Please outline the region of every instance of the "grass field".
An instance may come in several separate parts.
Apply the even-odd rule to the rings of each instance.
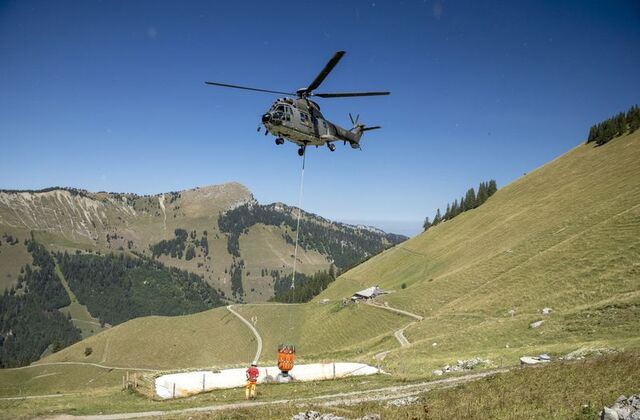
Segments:
[[[16,284],[21,268],[32,263],[32,258],[24,244],[24,240],[28,238],[28,233],[23,230],[11,228],[7,226],[0,226],[0,293]],[[10,235],[14,238],[18,238],[19,242],[14,245],[10,245],[3,237],[4,234]]]
[[[603,405],[611,405],[619,395],[637,393],[640,379],[640,355],[636,350],[573,361],[556,362],[540,367],[516,368],[510,372],[449,388],[441,386],[427,391],[427,385],[414,404],[401,407],[389,406],[385,400],[327,407],[319,406],[308,398],[413,384],[418,383],[384,375],[371,377],[279,385],[264,385],[259,387],[259,401],[294,399],[292,403],[216,412],[171,413],[170,418],[278,419],[287,418],[301,411],[314,410],[323,413],[329,412],[349,418],[358,418],[371,413],[379,414],[385,419],[516,418],[528,419],[553,418],[594,419]],[[61,388],[55,381],[56,367],[41,367],[18,371],[0,371],[0,384],[9,381],[24,381],[28,374],[29,387],[24,389],[36,395],[56,388],[61,394],[55,398],[0,400],[0,418],[29,418],[62,414],[87,415],[95,414],[188,409],[243,401],[243,389],[219,390],[182,399],[163,401],[152,401],[133,392],[121,391],[115,384],[121,379],[122,371],[107,372],[96,368],[75,367],[74,377],[78,379],[76,387]],[[98,388],[85,386],[90,380],[105,386]]]
[[[269,273],[265,277],[261,277],[261,270],[265,267],[268,271],[279,270],[283,276],[291,273],[294,253],[294,246],[288,243],[281,237],[284,230],[294,238],[296,233],[290,232],[284,227],[267,226],[263,224],[257,224],[248,229],[248,233],[241,235],[239,241],[242,254],[250,256],[245,262],[246,267],[243,271],[243,286],[247,297],[246,302],[264,302],[274,296],[273,279]],[[302,273],[311,275],[318,271],[328,270],[330,265],[327,257],[313,250],[305,250],[299,247],[297,270]]]
[[[443,223],[349,271],[315,299],[347,297],[356,290],[376,284],[396,291],[380,299],[394,306],[421,314],[426,318],[406,330],[405,334],[414,344],[411,348],[394,351],[386,361],[390,369],[398,368],[401,359],[423,374],[448,357],[449,361],[473,355],[517,361],[517,357],[532,351],[567,351],[584,346],[606,345],[626,347],[637,345],[640,334],[637,328],[640,304],[640,155],[640,131],[617,139],[604,146],[582,145],[501,189],[482,206]],[[546,320],[539,329],[530,329],[527,325],[538,320]],[[540,313],[545,306],[553,309],[547,317]]]
[[[89,365],[47,365],[16,369],[6,369],[0,370],[0,397],[36,396],[42,395],[76,393],[91,390],[109,388],[116,389],[121,382],[123,372],[119,370],[105,369]]]
[[[277,345],[284,342],[296,344],[297,359],[301,361],[333,361],[357,360],[373,364],[373,353],[397,347],[398,343],[393,336],[393,332],[412,321],[408,317],[361,304],[342,306],[341,302],[334,302],[324,304],[303,304],[297,305],[263,304],[233,306],[246,320],[255,321],[254,325],[263,338],[263,349],[262,362],[275,362],[277,355]]]
[[[149,399],[136,392],[122,390],[116,384],[122,379],[123,371],[115,371],[106,374],[104,370],[87,370],[83,373],[73,373],[79,379],[77,387],[60,388],[40,388],[40,390],[59,389],[60,395],[54,398],[14,399],[0,399],[0,418],[14,418],[18,417],[31,418],[38,416],[51,416],[57,414],[89,415],[94,414],[187,409],[218,404],[244,402],[244,389],[217,390],[180,399],[158,401]],[[273,400],[288,398],[307,398],[336,393],[372,389],[397,385],[406,385],[408,382],[385,375],[378,375],[364,379],[356,377],[332,381],[306,382],[289,386],[276,384],[260,385],[258,391],[260,401]],[[85,382],[102,373],[104,377],[102,380],[105,387],[87,387]],[[11,378],[6,372],[0,371],[0,379]],[[261,411],[253,413],[254,418],[263,417]],[[30,379],[42,374],[42,370],[37,374],[29,373]],[[42,377],[31,381],[45,381],[47,377]],[[34,386],[26,389],[29,391],[38,389]],[[110,386],[108,382],[114,382],[115,386]],[[144,383],[143,388],[150,384]],[[177,415],[172,415],[168,418],[173,418]],[[227,417],[233,413],[226,413]],[[19,374],[24,378],[24,373]]]
[[[638,384],[640,380],[640,353],[630,352],[571,362],[564,362],[537,368],[524,368],[450,388],[440,387],[418,395],[415,403],[399,407],[383,402],[368,402],[360,404],[325,407],[312,404],[292,404],[197,415],[191,413],[175,417],[197,419],[203,418],[238,419],[265,418],[282,419],[289,418],[297,413],[312,410],[322,413],[331,413],[348,418],[360,418],[369,414],[378,414],[384,419],[515,419],[595,419],[604,406],[611,406],[620,395],[629,396],[639,391]]]
[[[247,328],[234,316],[223,307],[191,315],[172,317],[153,316],[134,319],[109,329],[75,344],[41,360],[36,363],[65,362],[86,362],[119,367],[127,367],[163,370],[203,367],[219,367],[244,363],[255,354],[255,339]],[[85,356],[85,348],[92,348],[90,356]]]

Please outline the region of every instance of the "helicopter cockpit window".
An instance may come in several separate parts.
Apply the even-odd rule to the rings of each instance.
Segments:
[[[291,121],[292,110],[291,107],[287,106],[285,106],[284,109],[285,110],[284,119],[287,121]]]
[[[273,118],[276,119],[284,119],[284,107],[283,105],[280,105],[276,106],[273,112]]]

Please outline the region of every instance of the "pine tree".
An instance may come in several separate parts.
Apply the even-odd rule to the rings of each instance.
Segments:
[[[434,226],[440,223],[442,218],[441,215],[440,209],[438,208],[432,224]]]
[[[452,205],[451,212],[451,219],[459,214],[459,207],[457,199],[454,201]]]
[[[481,182],[479,186],[478,192],[476,200],[478,206],[482,205],[486,200],[488,198],[487,189],[487,185],[485,182]]]
[[[431,226],[431,224],[429,218],[430,217],[426,217],[424,222],[423,225],[423,231],[427,231]]]
[[[590,129],[587,142],[588,143],[592,142],[596,140],[597,132],[597,126],[595,125],[590,128]]]
[[[616,130],[616,136],[621,136],[626,133],[627,129],[625,114],[621,112],[617,115],[615,120]]]
[[[497,190],[497,185],[496,181],[492,179],[492,180],[489,181],[489,184],[487,190],[488,197],[492,196]]]
[[[465,206],[464,210],[470,210],[476,207],[476,197],[475,192],[473,188],[470,188],[467,192],[465,196]]]
[[[630,133],[635,132],[640,126],[640,108],[638,105],[634,105],[628,110],[626,118],[626,122],[629,126]]]
[[[604,144],[608,142],[616,136],[616,128],[613,117],[603,122],[602,137],[596,143],[600,145]]]

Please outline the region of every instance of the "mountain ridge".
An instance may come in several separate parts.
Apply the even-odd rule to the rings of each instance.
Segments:
[[[252,301],[265,301],[272,297],[273,278],[269,275],[249,278],[251,273],[263,273],[278,270],[284,272],[291,269],[293,249],[290,238],[294,237],[295,226],[266,226],[259,219],[237,234],[238,250],[234,256],[225,251],[229,247],[227,234],[219,230],[218,219],[229,212],[246,205],[263,207],[264,212],[278,211],[289,216],[297,215],[297,208],[283,203],[260,204],[247,187],[237,181],[149,195],[130,193],[92,192],[83,189],[68,187],[53,187],[36,190],[0,190],[0,232],[24,240],[32,236],[55,251],[103,253],[121,252],[158,258],[165,265],[193,272],[204,277],[208,283],[231,296],[230,273],[236,259],[243,259],[243,280],[248,285],[244,289],[248,295],[241,300]],[[327,225],[339,226],[342,234],[372,232],[382,249],[407,238],[400,235],[387,234],[381,230],[357,227],[330,220],[302,210],[307,227]],[[199,252],[194,242],[189,261],[169,255],[151,255],[151,247],[161,242],[174,240],[176,231],[185,231],[205,245]],[[333,263],[322,250],[324,246],[314,249],[300,249],[299,271],[309,274],[322,270],[328,270]],[[20,244],[15,246],[11,263],[7,262],[0,275],[0,289],[14,284],[18,269],[31,262]],[[364,258],[370,255],[363,251],[353,258]],[[0,263],[4,256],[0,251]],[[301,228],[304,236],[305,226]]]

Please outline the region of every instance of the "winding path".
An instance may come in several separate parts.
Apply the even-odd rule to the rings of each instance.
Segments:
[[[399,343],[401,347],[406,347],[411,344],[408,340],[404,335],[404,331],[408,328],[413,325],[418,321],[421,321],[424,319],[422,316],[403,310],[380,304],[373,301],[366,301],[365,303],[371,306],[401,314],[413,318],[417,320],[417,321],[413,321],[406,325],[400,329],[394,332],[394,336]],[[376,355],[376,358],[383,359],[387,352],[383,352]]]
[[[365,303],[370,304],[368,305],[372,306],[398,313],[403,315],[411,317],[419,321],[421,321],[425,318],[421,316],[401,309],[395,308],[388,306],[372,301],[366,301]]]
[[[411,344],[408,340],[404,335],[404,330],[411,326],[415,324],[415,322],[411,322],[404,327],[394,332],[394,336],[397,340],[400,343],[401,347],[406,347],[410,345]]]
[[[367,402],[378,402],[418,395],[436,388],[453,386],[462,383],[478,380],[488,376],[508,372],[509,368],[492,370],[479,373],[424,382],[414,384],[393,386],[361,391],[323,395],[315,397],[283,399],[270,401],[254,401],[214,405],[176,410],[137,412],[101,415],[82,416],[83,419],[99,420],[118,419],[125,419],[147,417],[174,416],[191,413],[208,413],[284,404],[312,404],[325,407],[340,405],[355,405]],[[58,420],[67,419],[74,419],[78,417],[68,415],[61,415],[53,418]]]
[[[86,362],[47,362],[45,363],[37,363],[25,366],[13,368],[8,368],[2,369],[7,371],[12,370],[20,370],[40,367],[44,366],[65,365],[78,365],[91,366],[111,370],[120,370],[141,371],[156,372],[161,369],[142,368],[136,367],[129,367],[109,366],[96,363]]]
[[[232,308],[233,305],[228,305],[226,308],[233,314],[243,322],[243,323],[247,325],[252,332],[256,338],[257,342],[257,349],[256,354],[254,358],[255,362],[259,360],[262,350],[262,339],[255,327],[247,320]]]

